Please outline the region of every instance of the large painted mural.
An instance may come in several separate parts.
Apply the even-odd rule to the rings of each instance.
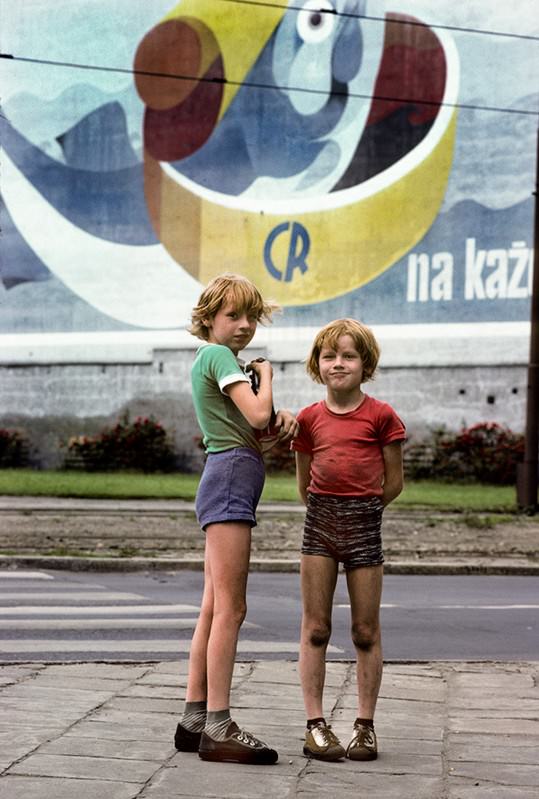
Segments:
[[[539,14],[534,0],[452,2],[353,0],[184,0],[176,4],[160,0],[28,0],[15,6],[2,0],[2,44],[0,333],[143,330],[183,327],[203,283],[223,270],[241,271],[284,307],[277,326],[318,325],[338,315],[352,315],[372,324],[528,320],[531,288],[534,163],[538,112]]]

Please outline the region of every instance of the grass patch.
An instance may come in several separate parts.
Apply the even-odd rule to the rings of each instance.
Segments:
[[[498,524],[506,523],[512,520],[512,516],[506,514],[488,515],[490,514],[480,515],[472,513],[465,513],[462,519],[462,523],[470,529],[487,530],[491,530]]]
[[[49,557],[74,557],[81,558],[95,557],[94,553],[87,550],[83,550],[73,549],[66,546],[59,546],[52,549],[44,551],[43,553],[37,553],[33,552],[30,554],[34,555],[37,554]]]
[[[476,483],[454,483],[425,480],[407,481],[404,491],[391,506],[398,508],[427,508],[458,512],[508,513],[512,514],[517,511],[516,490],[514,486],[504,486]]]
[[[199,480],[199,475],[185,474],[148,474],[119,472],[111,473],[91,473],[79,471],[40,471],[24,469],[0,469],[0,494],[19,496],[52,496],[59,497],[136,499],[141,498],[165,499],[169,498],[190,500],[194,498]]]
[[[200,475],[178,473],[174,474],[106,473],[90,473],[75,471],[40,471],[24,469],[0,469],[0,494],[15,496],[42,496],[88,498],[140,499],[194,499]],[[418,508],[477,513],[513,513],[517,511],[515,487],[511,486],[501,486],[472,483],[468,484],[422,480],[407,482],[405,489],[392,507],[404,509]],[[298,502],[295,478],[290,475],[268,475],[262,498],[265,502]]]

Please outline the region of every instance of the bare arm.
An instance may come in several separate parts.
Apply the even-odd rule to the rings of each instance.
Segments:
[[[301,499],[304,505],[307,505],[308,494],[307,493],[307,489],[310,482],[310,469],[312,457],[306,453],[296,451],[295,455],[296,461],[296,474],[298,491]]]
[[[398,441],[389,444],[382,448],[384,463],[384,479],[382,500],[385,507],[396,498],[401,492],[404,484],[403,467],[402,442]]]
[[[253,392],[249,383],[244,381],[231,384],[224,389],[250,425],[256,429],[263,429],[269,424],[272,410],[272,384],[273,370],[269,361],[253,362],[250,367],[258,373],[259,385],[257,395]]]

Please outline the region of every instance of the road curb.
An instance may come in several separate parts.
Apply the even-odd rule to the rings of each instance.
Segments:
[[[32,555],[2,555],[0,559],[0,569],[25,569],[23,568],[81,571],[112,572],[145,571],[180,571],[184,570],[203,571],[204,562],[202,557],[168,558],[154,558],[134,557],[130,558],[50,556]],[[402,575],[506,575],[535,576],[539,575],[539,563],[506,559],[460,561],[452,560],[440,561],[416,560],[386,561],[384,568],[385,574]],[[251,558],[250,572],[271,572],[292,573],[299,572],[299,559],[279,560],[275,559]]]
[[[0,513],[83,513],[87,514],[102,513],[117,515],[136,513],[154,515],[168,515],[172,513],[195,515],[195,504],[194,500],[164,499],[127,499],[35,496],[0,495]],[[384,517],[394,519],[421,519],[427,517],[431,519],[460,519],[465,515],[482,516],[512,516],[516,518],[525,515],[516,510],[510,511],[506,509],[492,510],[474,510],[464,511],[454,508],[444,508],[425,505],[421,506],[389,506],[384,512]],[[257,515],[274,515],[289,514],[293,516],[305,514],[305,506],[297,501],[279,502],[261,501],[257,508]]]

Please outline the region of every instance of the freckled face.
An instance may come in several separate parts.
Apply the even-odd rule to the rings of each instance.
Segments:
[[[363,365],[362,360],[351,336],[347,334],[339,337],[335,348],[328,345],[321,348],[319,359],[319,369],[322,382],[336,391],[350,391],[359,387],[363,381]]]
[[[222,305],[213,318],[208,320],[209,342],[224,345],[230,348],[235,355],[249,344],[253,337],[257,327],[257,315],[243,311],[239,312],[233,302],[229,301]]]

